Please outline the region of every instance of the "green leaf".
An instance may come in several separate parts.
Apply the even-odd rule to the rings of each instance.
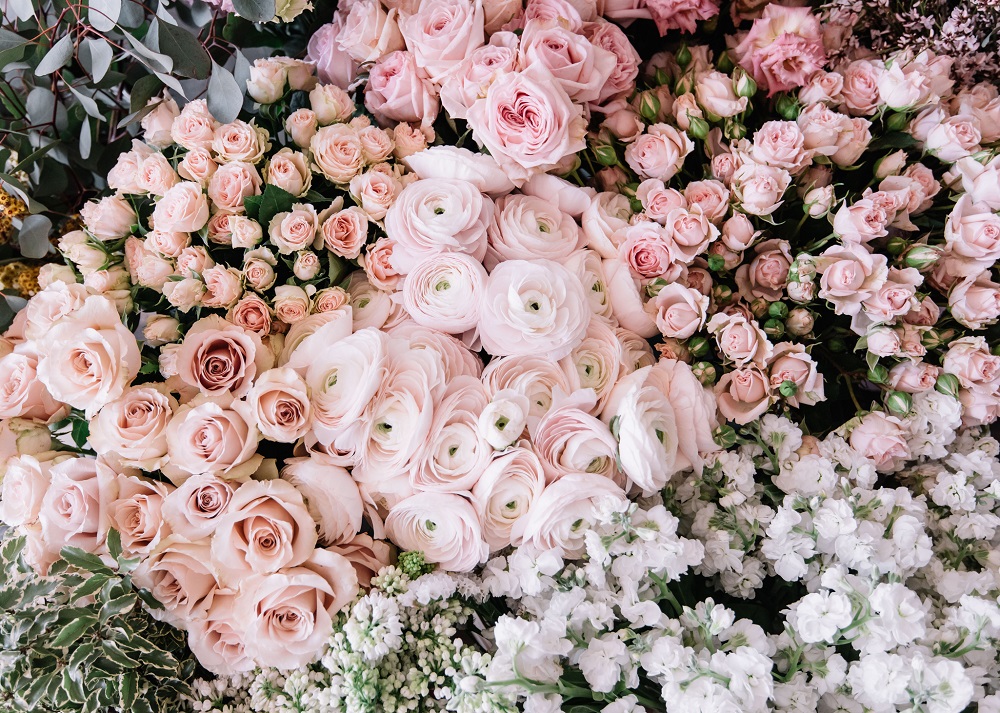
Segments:
[[[217,120],[223,123],[233,122],[238,117],[243,104],[243,92],[230,72],[213,61],[211,75],[209,79],[207,102],[209,110]]]
[[[112,618],[127,612],[134,608],[137,602],[137,597],[132,594],[128,594],[111,600],[105,603],[101,608],[100,615],[100,619],[103,624]]]
[[[12,323],[15,316],[15,311],[11,307],[5,294],[1,300],[0,298],[0,331],[5,331],[10,325]]]
[[[174,59],[174,72],[183,76],[199,79],[208,78],[212,70],[212,60],[202,44],[192,33],[185,29],[154,19],[150,28],[150,35],[155,31],[157,36],[157,50]]]
[[[89,436],[89,422],[83,419],[74,421],[71,432],[73,440],[77,447],[83,448],[86,443]]]
[[[269,223],[276,214],[289,211],[294,203],[296,199],[294,195],[269,183],[264,190],[257,218],[258,221],[266,232]]]
[[[136,668],[140,665],[138,661],[134,660],[123,652],[118,645],[118,644],[112,641],[103,641],[101,645],[102,649],[109,660],[113,663],[125,669],[132,669]]]
[[[61,553],[61,557],[71,564],[83,570],[106,575],[111,576],[115,573],[96,555],[86,552],[80,548],[67,546],[62,548]]]
[[[30,41],[16,33],[4,28],[0,28],[0,52],[6,51],[23,46]]]
[[[146,106],[150,99],[157,95],[163,87],[163,83],[155,75],[146,75],[137,81],[133,86],[130,98],[130,111],[134,113],[140,111]]]
[[[75,671],[80,669],[91,661],[97,654],[97,647],[95,643],[86,642],[74,648],[74,649],[67,662],[67,667]]]
[[[121,537],[119,532],[116,529],[112,528],[108,530],[107,541],[108,551],[113,559],[118,560],[122,553]]]
[[[94,574],[82,584],[74,590],[73,595],[74,600],[91,596],[100,590],[108,580],[107,575]]]
[[[254,22],[268,22],[274,19],[276,7],[274,0],[234,0],[233,5],[236,12],[239,16]]]
[[[18,233],[18,243],[21,254],[25,257],[31,259],[38,259],[44,257],[49,251],[51,247],[49,240],[52,224],[49,218],[40,214],[26,216]]]
[[[35,70],[36,76],[45,76],[51,74],[65,65],[73,55],[74,46],[71,35],[67,34],[55,43],[44,55]]]
[[[63,627],[51,642],[51,646],[55,648],[63,648],[68,647],[89,631],[97,622],[97,617],[93,615],[84,615],[76,618]]]
[[[134,672],[129,672],[122,676],[120,684],[120,701],[121,709],[125,711],[131,711],[137,698],[138,688],[138,675]]]

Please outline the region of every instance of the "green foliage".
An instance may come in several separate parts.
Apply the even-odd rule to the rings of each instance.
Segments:
[[[426,561],[423,553],[419,551],[408,551],[400,554],[398,560],[398,567],[409,579],[414,580],[424,575],[434,571],[435,565]]]
[[[188,681],[195,677],[196,661],[186,645],[183,632],[153,618],[142,605],[129,575],[139,561],[122,557],[119,536],[113,531],[109,536],[109,550],[116,555],[113,567],[99,557],[76,548],[64,548],[61,559],[52,566],[47,576],[38,576],[24,560],[25,539],[7,532],[0,541],[0,711],[31,713],[149,713],[178,711],[181,707],[179,699],[189,691]]]

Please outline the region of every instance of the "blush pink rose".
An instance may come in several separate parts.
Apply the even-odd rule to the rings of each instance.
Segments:
[[[308,397],[308,388],[302,378],[291,369],[285,368],[276,368],[265,371],[254,383],[247,395],[250,412],[256,417],[255,423],[262,436],[270,440],[287,443],[293,443],[310,429],[311,406]]]
[[[398,122],[418,123],[425,128],[432,125],[439,111],[439,102],[435,86],[419,67],[413,54],[407,51],[395,51],[379,59],[370,71],[368,83],[365,90],[365,105],[383,127]]]
[[[773,398],[767,377],[759,367],[751,365],[724,374],[715,387],[719,411],[726,419],[742,425],[758,419],[770,406]]]
[[[163,605],[167,620],[176,625],[180,625],[203,615],[208,606],[212,592],[216,590],[218,583],[212,571],[212,560],[208,541],[190,542],[178,536],[171,536],[162,540],[149,557],[141,561],[134,574],[134,580],[137,585],[150,591],[154,598]]]
[[[344,17],[343,26],[337,35],[336,46],[358,64],[370,63],[391,52],[405,49],[405,43],[397,23],[399,17],[397,9],[393,8],[387,11],[378,0],[362,0],[351,4]]]
[[[769,377],[771,387],[776,393],[785,381],[794,384],[796,389],[793,395],[785,397],[785,402],[794,407],[811,406],[825,399],[823,375],[818,372],[816,364],[802,345],[785,342],[776,346],[769,364]]]
[[[810,164],[812,156],[805,146],[805,136],[795,121],[767,121],[754,134],[750,154],[754,161],[761,164],[785,169],[795,176]]]
[[[163,519],[174,533],[190,541],[196,541],[208,537],[215,531],[218,519],[227,512],[233,493],[233,485],[211,474],[190,476],[181,486],[166,494],[162,507]]]
[[[791,182],[791,174],[782,168],[761,165],[751,162],[745,162],[733,172],[731,189],[744,213],[763,216],[771,215],[782,203],[782,198]]]
[[[63,410],[64,406],[53,398],[37,375],[38,358],[35,354],[14,352],[0,358],[0,419],[23,418],[47,421]]]
[[[268,233],[271,243],[275,245],[280,255],[289,255],[297,251],[312,247],[316,247],[319,241],[319,221],[315,209],[311,204],[303,203],[297,203],[292,206],[292,210],[275,214],[270,221],[268,228]]]
[[[708,331],[715,336],[720,351],[725,358],[742,367],[752,362],[758,365],[764,365],[772,354],[773,348],[767,337],[754,321],[749,321],[740,313],[728,314],[720,312],[714,315],[708,323]]]
[[[6,461],[3,480],[0,484],[0,520],[14,528],[34,525],[37,521],[44,497],[51,482],[50,469],[67,456],[49,458],[38,453],[38,457],[31,455],[23,454],[12,457]],[[50,452],[49,456],[55,455]]]
[[[245,210],[244,205],[245,198],[261,194],[262,180],[256,168],[250,163],[235,161],[221,166],[209,179],[207,191],[209,197],[216,208],[233,213],[241,213]]]
[[[213,314],[195,323],[184,337],[178,356],[179,374],[184,383],[209,395],[231,392],[237,398],[246,394],[257,376],[269,368],[273,362],[273,356],[263,345],[259,337]]]
[[[850,445],[861,455],[874,461],[879,472],[892,472],[910,456],[909,448],[906,441],[906,431],[900,419],[876,411],[865,415],[851,431],[849,438]]]
[[[788,281],[789,269],[792,261],[789,244],[785,241],[777,240],[769,240],[758,244],[754,249],[756,255],[750,263],[739,268],[736,274],[736,280],[741,296],[748,302],[752,302],[756,297],[773,302],[781,299]]]
[[[894,390],[910,393],[918,393],[930,390],[934,388],[938,377],[942,372],[941,368],[922,362],[903,361],[889,370],[888,385]]]
[[[120,533],[123,553],[127,556],[146,555],[169,533],[162,516],[162,508],[165,497],[172,487],[162,483],[133,476],[118,475],[117,480],[117,493],[107,506],[109,515],[110,526]]]
[[[155,385],[131,386],[121,398],[106,405],[91,422],[89,440],[95,451],[102,456],[112,455],[126,465],[148,471],[157,470],[164,461],[167,453],[166,427],[178,405],[175,397]]]
[[[667,124],[653,124],[647,128],[647,132],[628,145],[625,151],[625,159],[631,169],[642,178],[653,178],[667,182],[679,172],[687,155],[694,149],[694,144],[686,134]]]
[[[1000,315],[1000,286],[991,280],[987,271],[977,278],[965,280],[956,285],[948,295],[949,309],[953,317],[961,324],[972,329],[982,329],[996,321]]]
[[[692,336],[705,325],[710,298],[700,292],[677,283],[673,283],[663,287],[650,302],[655,310],[655,318],[657,327],[664,336],[672,338],[685,339]]]
[[[417,66],[423,69],[434,83],[440,84],[453,68],[474,50],[484,44],[485,37],[483,3],[466,0],[438,0],[434,2],[423,2],[415,13],[403,15],[399,25],[407,47],[413,53]]]
[[[488,44],[474,50],[444,78],[441,89],[441,101],[450,117],[465,119],[469,108],[477,100],[483,96],[491,83],[502,74],[515,71],[518,53],[516,43],[511,41],[508,32],[496,34]]]
[[[88,231],[95,237],[104,241],[120,239],[131,232],[132,227],[139,221],[129,202],[119,196],[108,196],[96,201],[91,201],[85,204],[79,213]]]
[[[169,463],[161,469],[176,483],[181,483],[192,474],[213,473],[231,479],[245,477],[256,470],[262,459],[256,452],[260,434],[253,425],[254,420],[245,403],[233,400],[230,395],[217,397],[199,396],[180,407],[168,425],[166,433]]]
[[[195,182],[183,181],[170,188],[156,204],[151,218],[156,229],[169,232],[196,232],[206,225],[209,218],[208,202],[201,186]]]
[[[189,150],[202,149],[210,149],[214,136],[215,130],[219,124],[210,113],[205,99],[196,99],[186,104],[171,125],[171,136],[174,142]]]
[[[624,97],[633,89],[639,70],[641,59],[626,35],[616,24],[598,19],[583,26],[583,33],[592,44],[612,54],[615,59],[615,65],[606,81],[604,82],[596,101],[598,104],[605,105],[612,99]]]
[[[369,227],[369,221],[365,211],[355,205],[345,209],[329,210],[320,214],[321,225],[320,231],[325,247],[336,255],[348,259],[354,259],[358,258],[367,240]]]
[[[321,127],[311,139],[310,146],[314,169],[321,173],[333,183],[346,184],[363,169],[364,161],[363,148],[356,130],[347,124],[333,124],[333,125]]]
[[[961,338],[949,344],[942,360],[942,367],[946,373],[955,374],[964,388],[986,394],[994,394],[1000,384],[1000,357],[993,355],[984,337],[975,336]]]
[[[880,75],[885,69],[880,61],[862,59],[851,62],[843,71],[843,86],[842,90],[843,102],[849,113],[856,116],[867,116],[875,113],[880,101],[878,85]]]
[[[719,0],[646,0],[644,4],[655,22],[659,33],[662,38],[669,30],[676,29],[688,33],[694,33],[697,28],[697,21],[710,19],[719,14]]]
[[[826,250],[816,261],[818,270],[821,274],[819,296],[832,302],[837,314],[857,314],[861,309],[863,301],[869,297],[884,284],[889,274],[885,255],[871,254],[858,244],[847,244],[840,247],[835,246]]]
[[[177,172],[184,179],[195,182],[203,186],[207,185],[210,178],[218,169],[218,164],[212,159],[211,152],[204,148],[197,148],[187,152],[177,166]]]
[[[581,103],[594,102],[600,97],[606,83],[617,66],[617,59],[614,54],[593,44],[585,37],[552,20],[530,20],[525,25],[519,45],[519,62],[522,67],[540,67],[546,69],[573,100]]]
[[[321,26],[310,38],[307,48],[306,60],[315,63],[317,76],[321,82],[336,85],[343,88],[350,85],[357,73],[358,68],[352,57],[339,46],[338,38],[343,28],[343,16],[339,13],[334,13],[333,22]]]
[[[208,605],[203,615],[190,621],[188,625],[188,644],[200,664],[212,673],[221,676],[230,676],[251,671],[255,668],[255,662],[247,655],[244,637],[244,627],[235,614],[235,595],[227,590],[216,589],[208,597]]]
[[[89,553],[102,554],[106,552],[106,535],[111,524],[107,504],[114,496],[117,486],[114,473],[111,468],[93,458],[83,457],[65,460],[49,469],[50,482],[42,501],[38,516],[45,549],[56,559],[61,549],[66,546],[77,547]]]

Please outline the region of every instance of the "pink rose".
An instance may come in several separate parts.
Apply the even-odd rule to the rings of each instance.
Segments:
[[[877,470],[881,472],[890,472],[897,469],[910,455],[908,446],[905,439],[906,433],[902,423],[898,418],[877,411],[866,414],[850,432],[849,443],[860,455],[875,461]]]
[[[96,201],[91,201],[85,204],[80,212],[81,218],[91,234],[100,240],[106,241],[119,239],[130,233],[133,226],[139,221],[130,204],[122,198],[117,196],[108,196]]]
[[[718,237],[719,231],[697,207],[691,211],[682,208],[672,210],[665,218],[664,222],[675,260],[684,263],[690,263]]]
[[[905,361],[895,365],[889,372],[888,385],[894,390],[909,393],[918,393],[930,390],[934,388],[938,377],[942,372],[941,368],[922,362],[915,362]]]
[[[10,526],[16,528],[33,525],[37,521],[43,500],[51,482],[50,469],[60,461],[45,457],[40,460],[33,455],[16,455],[6,461],[3,479],[0,483],[0,520]]]
[[[274,268],[278,263],[272,252],[265,247],[247,252],[244,256],[243,274],[245,279],[252,288],[260,292],[266,291],[272,287],[276,279]]]
[[[134,580],[137,585],[150,591],[154,598],[163,605],[169,622],[179,625],[202,616],[210,603],[210,596],[219,584],[212,572],[212,560],[208,543],[204,541],[191,543],[176,535],[163,539],[150,556],[141,561],[134,574]]]
[[[357,73],[357,66],[350,55],[340,48],[338,40],[343,27],[343,16],[335,12],[333,22],[323,25],[313,34],[308,43],[306,59],[316,64],[317,76],[321,82],[332,84],[342,87],[346,87],[350,85]]]
[[[180,179],[164,155],[159,153],[154,153],[142,160],[138,168],[137,183],[141,191],[157,196],[163,196],[167,190],[178,183]]]
[[[304,319],[310,314],[311,302],[308,295],[304,289],[295,285],[282,285],[275,288],[275,297],[273,303],[276,319],[289,324],[294,324]]]
[[[739,313],[729,314],[718,312],[708,322],[708,331],[715,336],[720,351],[724,358],[733,362],[740,367],[752,363],[763,366],[772,355],[773,348],[767,337],[757,324]]]
[[[594,102],[601,96],[604,86],[618,63],[614,54],[593,44],[582,35],[578,34],[556,21],[530,20],[525,25],[519,45],[519,62],[522,67],[540,67],[546,69],[552,77],[566,92],[571,99],[581,103]]]
[[[132,476],[118,475],[117,480],[117,493],[107,506],[110,525],[120,533],[123,553],[127,556],[147,555],[169,531],[162,519],[162,508],[165,497],[172,487],[161,483]]]
[[[214,562],[219,566],[223,583],[240,584],[240,580],[252,574],[266,574],[304,563],[312,554],[317,542],[316,525],[306,508],[302,496],[294,486],[285,480],[275,479],[266,481],[249,481],[236,488],[225,514],[219,518],[212,539],[212,553]]]
[[[747,162],[738,167],[733,174],[731,189],[739,205],[745,213],[761,216],[771,215],[782,203],[782,198],[791,182],[791,175],[783,168],[764,166],[751,162]]]
[[[441,89],[441,101],[450,116],[456,119],[466,119],[468,110],[474,102],[484,95],[490,84],[500,75],[515,71],[518,55],[516,42],[509,41],[511,36],[506,32],[495,35],[489,44],[475,49],[444,78]]]
[[[168,232],[195,232],[204,227],[210,217],[208,203],[200,185],[193,182],[184,181],[170,188],[156,204],[151,218],[156,229]]]
[[[81,457],[63,461],[49,469],[50,482],[42,501],[38,516],[45,549],[56,559],[61,549],[66,546],[77,547],[90,553],[101,554],[106,552],[106,538],[110,523],[107,504],[113,497],[117,487],[114,472],[107,466],[93,458]]]
[[[309,144],[313,160],[313,168],[324,175],[332,182],[343,185],[360,172],[364,163],[362,145],[356,131],[347,124],[334,124],[319,128]]]
[[[961,324],[972,329],[982,329],[995,322],[1000,315],[1000,286],[991,280],[989,272],[985,272],[977,278],[968,278],[957,284],[948,296],[949,309],[953,317]]]
[[[212,159],[211,152],[204,148],[196,148],[187,152],[177,166],[177,172],[182,178],[205,186],[218,168],[218,164]]]
[[[656,223],[645,221],[624,228],[615,238],[619,242],[618,261],[628,266],[635,275],[644,278],[654,278],[663,276],[670,270],[675,260],[674,247],[670,231]]]
[[[961,274],[973,276],[993,265],[1000,256],[1000,217],[985,205],[973,203],[971,197],[965,195],[960,198],[948,218],[945,227],[945,236],[948,252],[959,264]]]
[[[255,378],[271,366],[273,359],[256,334],[250,333],[216,315],[212,315],[196,322],[186,334],[179,353],[180,377],[185,383],[207,395],[213,395],[231,392],[237,399],[248,392]]]
[[[233,495],[233,485],[211,474],[193,475],[177,488],[167,494],[162,505],[162,513],[164,520],[174,533],[190,541],[196,541],[210,537],[217,527],[218,519],[227,512]]]
[[[314,207],[310,204],[293,204],[291,211],[274,214],[269,224],[268,231],[270,240],[278,249],[279,254],[288,255],[300,250],[310,247],[316,247],[319,241],[318,235],[319,225],[318,218]]]
[[[448,179],[428,179],[416,181],[404,188],[386,214],[385,227],[387,235],[394,242],[390,261],[393,268],[401,274],[408,272],[423,258],[443,252],[459,252],[468,254],[478,261],[482,261],[487,248],[487,228],[493,214],[493,203],[468,181]]]
[[[817,268],[821,275],[819,296],[832,302],[836,313],[855,315],[861,310],[862,302],[869,297],[884,284],[888,276],[885,255],[871,254],[859,245],[850,243],[840,247],[836,246],[827,249],[816,261]]]
[[[253,424],[254,420],[245,403],[232,400],[230,395],[217,397],[199,396],[179,408],[168,425],[166,433],[169,462],[163,469],[173,482],[180,483],[192,474],[213,473],[229,479],[238,479],[254,472],[263,458],[256,454],[259,434]]]
[[[748,265],[743,265],[737,270],[736,279],[740,294],[747,302],[751,302],[756,298],[761,298],[774,303],[782,298],[788,279],[789,269],[792,261],[789,244],[785,241],[777,240],[769,240],[758,244],[754,249],[756,256]]]
[[[336,255],[348,259],[356,259],[360,254],[361,248],[367,240],[369,224],[368,217],[362,209],[354,205],[346,209],[325,211],[319,216],[322,221],[320,231],[325,247]]]
[[[750,31],[735,49],[741,65],[749,71],[760,86],[768,89],[768,96],[803,86],[814,72],[823,69],[825,58],[819,18],[811,14],[810,8],[788,7],[772,4],[766,7],[761,17],[755,20]]]
[[[271,332],[272,320],[271,310],[265,301],[257,295],[251,293],[244,296],[229,310],[226,319],[236,325],[261,337],[267,336]]]
[[[63,410],[64,406],[53,398],[37,375],[38,356],[29,352],[14,352],[0,358],[0,418],[22,418],[48,421]]]
[[[95,451],[102,456],[112,455],[126,465],[148,471],[157,470],[163,463],[167,454],[166,427],[178,405],[176,400],[164,389],[155,388],[156,385],[130,387],[121,398],[106,405],[91,422],[89,440]]]
[[[250,408],[250,413],[255,416],[255,424],[263,437],[270,440],[287,443],[293,443],[310,429],[311,406],[308,397],[308,388],[302,378],[291,369],[285,368],[268,369],[254,383],[247,395],[247,402]]]
[[[461,572],[470,571],[487,559],[490,548],[484,540],[478,514],[468,499],[456,494],[427,492],[414,495],[402,501],[391,509],[385,524],[388,537],[401,549],[422,551],[427,561],[437,563],[447,571]]]
[[[684,189],[684,196],[690,209],[698,208],[712,223],[717,225],[722,222],[729,210],[729,204],[730,192],[722,182],[714,180],[707,180],[703,181],[694,181],[687,184]]]
[[[656,326],[665,337],[685,339],[693,335],[704,326],[710,301],[709,297],[677,283],[673,283],[663,287],[651,301],[656,313]]]
[[[383,171],[374,169],[352,178],[350,184],[350,195],[372,221],[378,222],[383,220],[389,208],[402,188],[402,184],[393,174]]]
[[[785,342],[776,346],[769,364],[769,376],[771,389],[776,393],[786,381],[796,386],[793,395],[785,397],[785,402],[794,407],[811,406],[825,399],[824,380],[811,356],[806,353],[804,345]]]
[[[864,59],[851,61],[843,71],[843,86],[842,93],[844,104],[850,114],[857,116],[868,116],[874,114],[880,102],[879,89],[879,78],[884,70],[883,63]]]
[[[287,148],[283,148],[272,156],[265,172],[265,179],[268,184],[274,185],[298,197],[304,195],[310,189],[312,176],[305,154]]]
[[[479,329],[484,348],[492,355],[548,354],[555,359],[563,358],[584,338],[591,314],[579,279],[559,264],[545,260],[522,261],[512,260],[497,265],[487,283]]]
[[[356,110],[356,106],[348,93],[339,86],[332,84],[320,84],[310,92],[309,98],[315,120],[321,125],[325,125],[343,122],[349,122]]]
[[[395,549],[389,542],[382,540],[375,540],[367,534],[359,533],[349,542],[329,547],[329,551],[342,555],[349,561],[354,568],[360,585],[367,590],[371,585],[371,580],[382,568],[395,563]]]
[[[652,178],[667,181],[679,172],[687,155],[694,149],[694,144],[686,134],[666,124],[655,124],[647,127],[648,132],[626,147],[625,158],[630,168],[642,178]]]
[[[942,360],[942,367],[946,373],[955,374],[964,388],[987,394],[994,394],[1000,384],[1000,358],[991,353],[984,337],[963,337],[949,344]]]
[[[261,194],[262,181],[257,169],[251,164],[243,162],[235,161],[221,166],[211,177],[208,184],[207,193],[216,208],[235,213],[241,213],[245,210],[244,205],[244,198]]]
[[[624,32],[615,24],[598,19],[583,26],[583,33],[593,45],[610,53],[615,59],[615,64],[608,79],[604,82],[596,102],[603,105],[615,98],[626,96],[634,87],[641,59]]]
[[[719,14],[719,0],[646,0],[645,4],[654,21],[661,36],[665,35],[670,29],[677,29],[689,33],[694,33],[697,28],[696,21],[707,20]]]
[[[1000,160],[995,157],[984,165],[970,156],[957,159],[948,175],[960,180],[962,188],[969,196],[971,203],[985,205],[992,211],[1000,210]],[[925,189],[926,198],[932,198],[940,189],[940,185],[932,174],[927,175],[926,168],[919,164],[914,164],[906,170],[908,175],[919,168],[925,169],[922,176],[914,175]]]
[[[337,46],[358,64],[370,63],[391,52],[405,49],[404,39],[397,24],[398,13],[397,9],[390,9],[387,13],[378,0],[362,0],[352,4],[343,21],[343,28],[339,31],[336,41]]]
[[[698,79],[694,88],[697,101],[705,111],[712,115],[722,118],[735,116],[746,110],[749,98],[737,96],[731,77],[718,71],[712,71]]]
[[[394,122],[407,122],[418,123],[423,127],[430,127],[439,112],[439,104],[434,85],[422,70],[418,68],[414,55],[407,51],[395,51],[379,59],[370,71],[368,83],[365,90],[365,105],[382,125],[388,125]]]
[[[503,74],[491,84],[484,98],[475,102],[468,112],[468,123],[478,144],[486,148],[512,181],[519,185],[533,174],[553,170],[567,157],[585,148],[585,129],[580,107],[574,104],[562,88],[542,81],[529,72]]]
[[[153,105],[154,109],[141,118],[140,124],[143,130],[143,138],[146,143],[157,148],[163,149],[169,147],[173,142],[171,136],[171,129],[174,119],[179,115],[180,111],[175,101],[166,91],[163,96],[151,98],[147,103],[147,107]]]
[[[247,654],[260,666],[301,668],[320,657],[333,630],[333,615],[352,601],[358,593],[358,581],[354,568],[346,558],[329,550],[318,549],[302,564],[274,574],[250,576],[243,582],[236,603],[236,620],[247,622],[245,637]]]
[[[919,307],[919,303],[916,297],[916,289],[923,281],[923,277],[913,268],[890,268],[887,280],[869,297],[863,303],[864,314],[874,322],[892,323],[898,317],[906,314]]]
[[[421,3],[416,13],[404,15],[401,19],[399,25],[408,49],[413,53],[417,66],[424,70],[433,82],[440,84],[445,76],[462,60],[484,43],[484,16],[482,3],[468,0],[440,0]]]
[[[235,596],[227,590],[215,589],[206,600],[210,602],[202,617],[191,620],[188,624],[188,644],[202,666],[216,675],[227,676],[252,671],[256,664],[247,656],[242,623],[235,616]]]
[[[359,130],[359,136],[366,161],[370,164],[377,164],[389,158],[393,153],[393,140],[388,131],[375,126],[369,126]]]
[[[785,169],[794,175],[800,173],[810,164],[812,157],[805,145],[805,136],[794,121],[767,121],[754,134],[750,155],[755,162],[769,166]]]
[[[307,149],[319,126],[317,115],[313,110],[302,107],[293,112],[285,119],[284,128],[297,147]]]
[[[773,398],[767,377],[757,365],[749,365],[724,374],[715,387],[719,411],[728,420],[743,425],[755,420],[765,413],[771,404]]]

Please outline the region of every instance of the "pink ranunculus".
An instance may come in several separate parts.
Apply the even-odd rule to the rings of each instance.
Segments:
[[[632,213],[628,199],[619,193],[609,192],[602,192],[591,198],[590,204],[584,211],[581,217],[582,230],[587,240],[586,246],[600,255],[603,259],[610,259],[617,255],[619,243],[616,239],[620,231],[628,226],[628,219]]]
[[[402,291],[403,304],[408,313],[417,323],[452,334],[461,334],[472,329],[478,324],[481,304],[488,276],[481,263],[470,256],[462,253],[443,253],[428,256],[415,265],[404,279]]]
[[[212,395],[230,392],[237,398],[247,394],[255,378],[273,365],[273,357],[260,341],[260,337],[233,324],[216,315],[211,315],[195,323],[185,336],[178,358],[181,380],[205,394]]]
[[[541,463],[525,442],[498,455],[484,471],[472,491],[473,501],[482,523],[484,538],[493,552],[510,546],[512,529],[519,520],[527,515],[533,504],[541,494],[545,484],[544,474]]]
[[[309,512],[318,525],[318,536],[321,543],[328,545],[346,544],[353,540],[361,528],[364,508],[360,493],[349,472],[345,468],[326,464],[316,458],[293,458],[285,461],[285,466],[281,472],[281,478],[288,481],[302,494]]]
[[[450,179],[467,181],[483,193],[496,197],[507,195],[515,186],[491,156],[452,146],[442,145],[430,147],[407,156],[404,162],[420,179]]]
[[[755,20],[750,31],[735,49],[741,65],[749,71],[760,86],[767,88],[769,96],[781,91],[786,91],[804,86],[812,74],[824,68],[825,56],[819,17],[812,14],[808,7],[788,7],[772,4],[766,7],[761,17]]]
[[[434,83],[440,84],[459,62],[485,42],[483,3],[477,0],[425,0],[418,5],[415,13],[403,15],[399,24],[408,49],[413,53],[417,66],[423,69]]]
[[[477,512],[469,500],[460,495],[449,493],[424,492],[413,495],[392,507],[386,520],[386,530],[389,538],[403,550],[421,550],[427,561],[439,564],[447,571],[463,572],[470,571],[487,559],[490,547],[485,541]]]
[[[439,111],[439,102],[435,86],[417,64],[414,55],[407,51],[395,51],[379,59],[370,71],[368,84],[365,89],[365,105],[383,126],[398,122],[418,123],[423,127],[431,127]]]
[[[237,479],[248,476],[256,470],[263,458],[256,453],[260,435],[253,425],[254,421],[245,403],[233,400],[229,393],[216,397],[198,396],[180,407],[167,427],[168,464],[161,469],[176,485],[194,474],[213,473],[228,479]]]
[[[906,439],[906,431],[902,423],[898,418],[876,411],[865,415],[857,425],[850,431],[849,442],[852,448],[861,455],[874,461],[879,472],[892,472],[911,456]]]
[[[547,484],[575,472],[582,472],[600,474],[611,479],[620,485],[624,485],[624,478],[616,466],[617,443],[608,426],[591,414],[596,404],[596,394],[581,390],[570,396],[559,399],[532,429],[532,444],[541,461]]]
[[[525,260],[538,258],[542,259],[563,260],[582,246],[582,235],[575,221],[551,202],[539,197],[523,195],[509,195],[497,201],[494,217],[489,227],[489,247],[487,255],[487,267],[504,260],[519,259]]]
[[[585,124],[581,108],[575,104],[561,87],[551,84],[541,71],[528,71],[501,75],[491,84],[484,97],[473,104],[468,113],[468,121],[476,141],[488,151],[515,184],[521,184],[532,175],[556,169],[564,159],[585,148]]]

